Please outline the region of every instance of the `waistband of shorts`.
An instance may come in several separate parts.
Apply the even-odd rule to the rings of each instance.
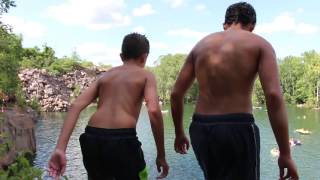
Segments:
[[[193,122],[202,123],[211,123],[224,124],[228,123],[232,124],[247,123],[254,123],[254,118],[253,114],[249,113],[238,113],[222,114],[212,115],[208,114],[204,114],[194,113],[192,118]]]
[[[99,128],[90,126],[86,126],[85,131],[85,133],[98,136],[111,137],[120,137],[133,138],[137,137],[136,129],[134,128],[123,128],[115,129]]]

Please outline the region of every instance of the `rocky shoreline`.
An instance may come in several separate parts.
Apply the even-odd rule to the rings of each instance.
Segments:
[[[23,69],[18,75],[22,85],[22,89],[26,96],[27,101],[36,101],[40,106],[40,111],[47,112],[63,112],[67,111],[71,100],[77,96],[86,88],[103,72],[106,70],[90,69],[85,69],[77,70],[61,75],[50,75],[46,70],[30,69]]]

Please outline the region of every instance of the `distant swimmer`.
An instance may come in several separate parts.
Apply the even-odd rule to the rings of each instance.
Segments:
[[[170,111],[166,110],[161,110],[162,115],[163,114],[166,114]]]
[[[296,129],[295,132],[297,132],[303,135],[307,135],[312,134],[312,132],[303,128],[299,128],[301,129]]]
[[[298,145],[298,146],[302,145],[302,142],[301,141],[297,139],[292,139],[292,137],[289,141],[291,147]]]
[[[291,138],[289,141],[290,146],[291,148],[295,146],[299,146],[302,145],[302,142],[299,140]],[[278,157],[280,152],[278,148],[274,147],[276,148],[272,148],[270,151],[271,155],[275,157]]]
[[[260,106],[254,106],[253,109],[257,109],[261,110],[263,108]]]
[[[272,148],[270,151],[271,155],[275,157],[278,157],[280,153],[279,149],[277,148]]]

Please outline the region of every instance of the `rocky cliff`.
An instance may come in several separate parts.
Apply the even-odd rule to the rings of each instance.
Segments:
[[[35,126],[36,119],[38,118],[38,114],[31,109],[32,108],[28,108],[24,111],[13,109],[6,109],[5,113],[0,113],[0,150],[1,148],[0,157],[0,169],[9,165],[13,163],[18,153],[23,152],[28,152],[35,153],[36,149]]]
[[[49,112],[66,111],[70,103],[71,99],[78,95],[82,91],[91,83],[96,79],[96,77],[104,71],[96,70],[78,70],[62,75],[57,76],[55,75],[51,75],[45,70],[30,69],[26,69],[19,72],[19,77],[22,83],[22,88],[26,95],[26,100],[30,101],[34,100],[38,102],[41,107],[41,111]]]

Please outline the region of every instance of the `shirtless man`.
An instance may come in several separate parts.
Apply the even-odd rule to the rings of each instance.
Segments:
[[[81,111],[97,98],[99,98],[97,110],[90,119],[84,133],[80,137],[80,143],[83,156],[84,165],[88,173],[88,179],[97,180],[115,179],[120,180],[130,180],[147,179],[147,174],[146,165],[140,143],[136,135],[136,126],[142,103],[145,99],[157,150],[156,164],[159,172],[163,170],[158,178],[163,178],[167,176],[169,168],[165,158],[163,121],[161,112],[159,106],[155,76],[144,69],[149,50],[149,42],[145,36],[137,33],[127,34],[123,40],[121,58],[123,62],[123,66],[115,67],[108,71],[86,89],[72,104],[67,115],[55,149],[48,164],[49,166],[49,176],[58,177],[64,173],[66,166],[66,158],[65,153],[69,139]]]
[[[288,119],[280,87],[275,53],[271,45],[261,37],[252,33],[256,23],[256,16],[254,8],[248,3],[242,2],[231,5],[226,12],[223,32],[214,33],[201,40],[192,50],[188,56],[178,77],[171,95],[172,114],[176,132],[175,149],[178,153],[185,154],[189,147],[189,142],[184,132],[183,123],[183,97],[195,78],[199,84],[199,94],[192,123],[189,130],[192,146],[200,166],[204,173],[205,178],[211,180],[256,180],[260,178],[259,166],[260,142],[259,131],[254,122],[251,99],[255,78],[259,76],[265,95],[270,122],[280,150],[280,155],[278,161],[280,172],[279,179],[298,179],[298,173],[294,162],[291,157],[288,133]]]

